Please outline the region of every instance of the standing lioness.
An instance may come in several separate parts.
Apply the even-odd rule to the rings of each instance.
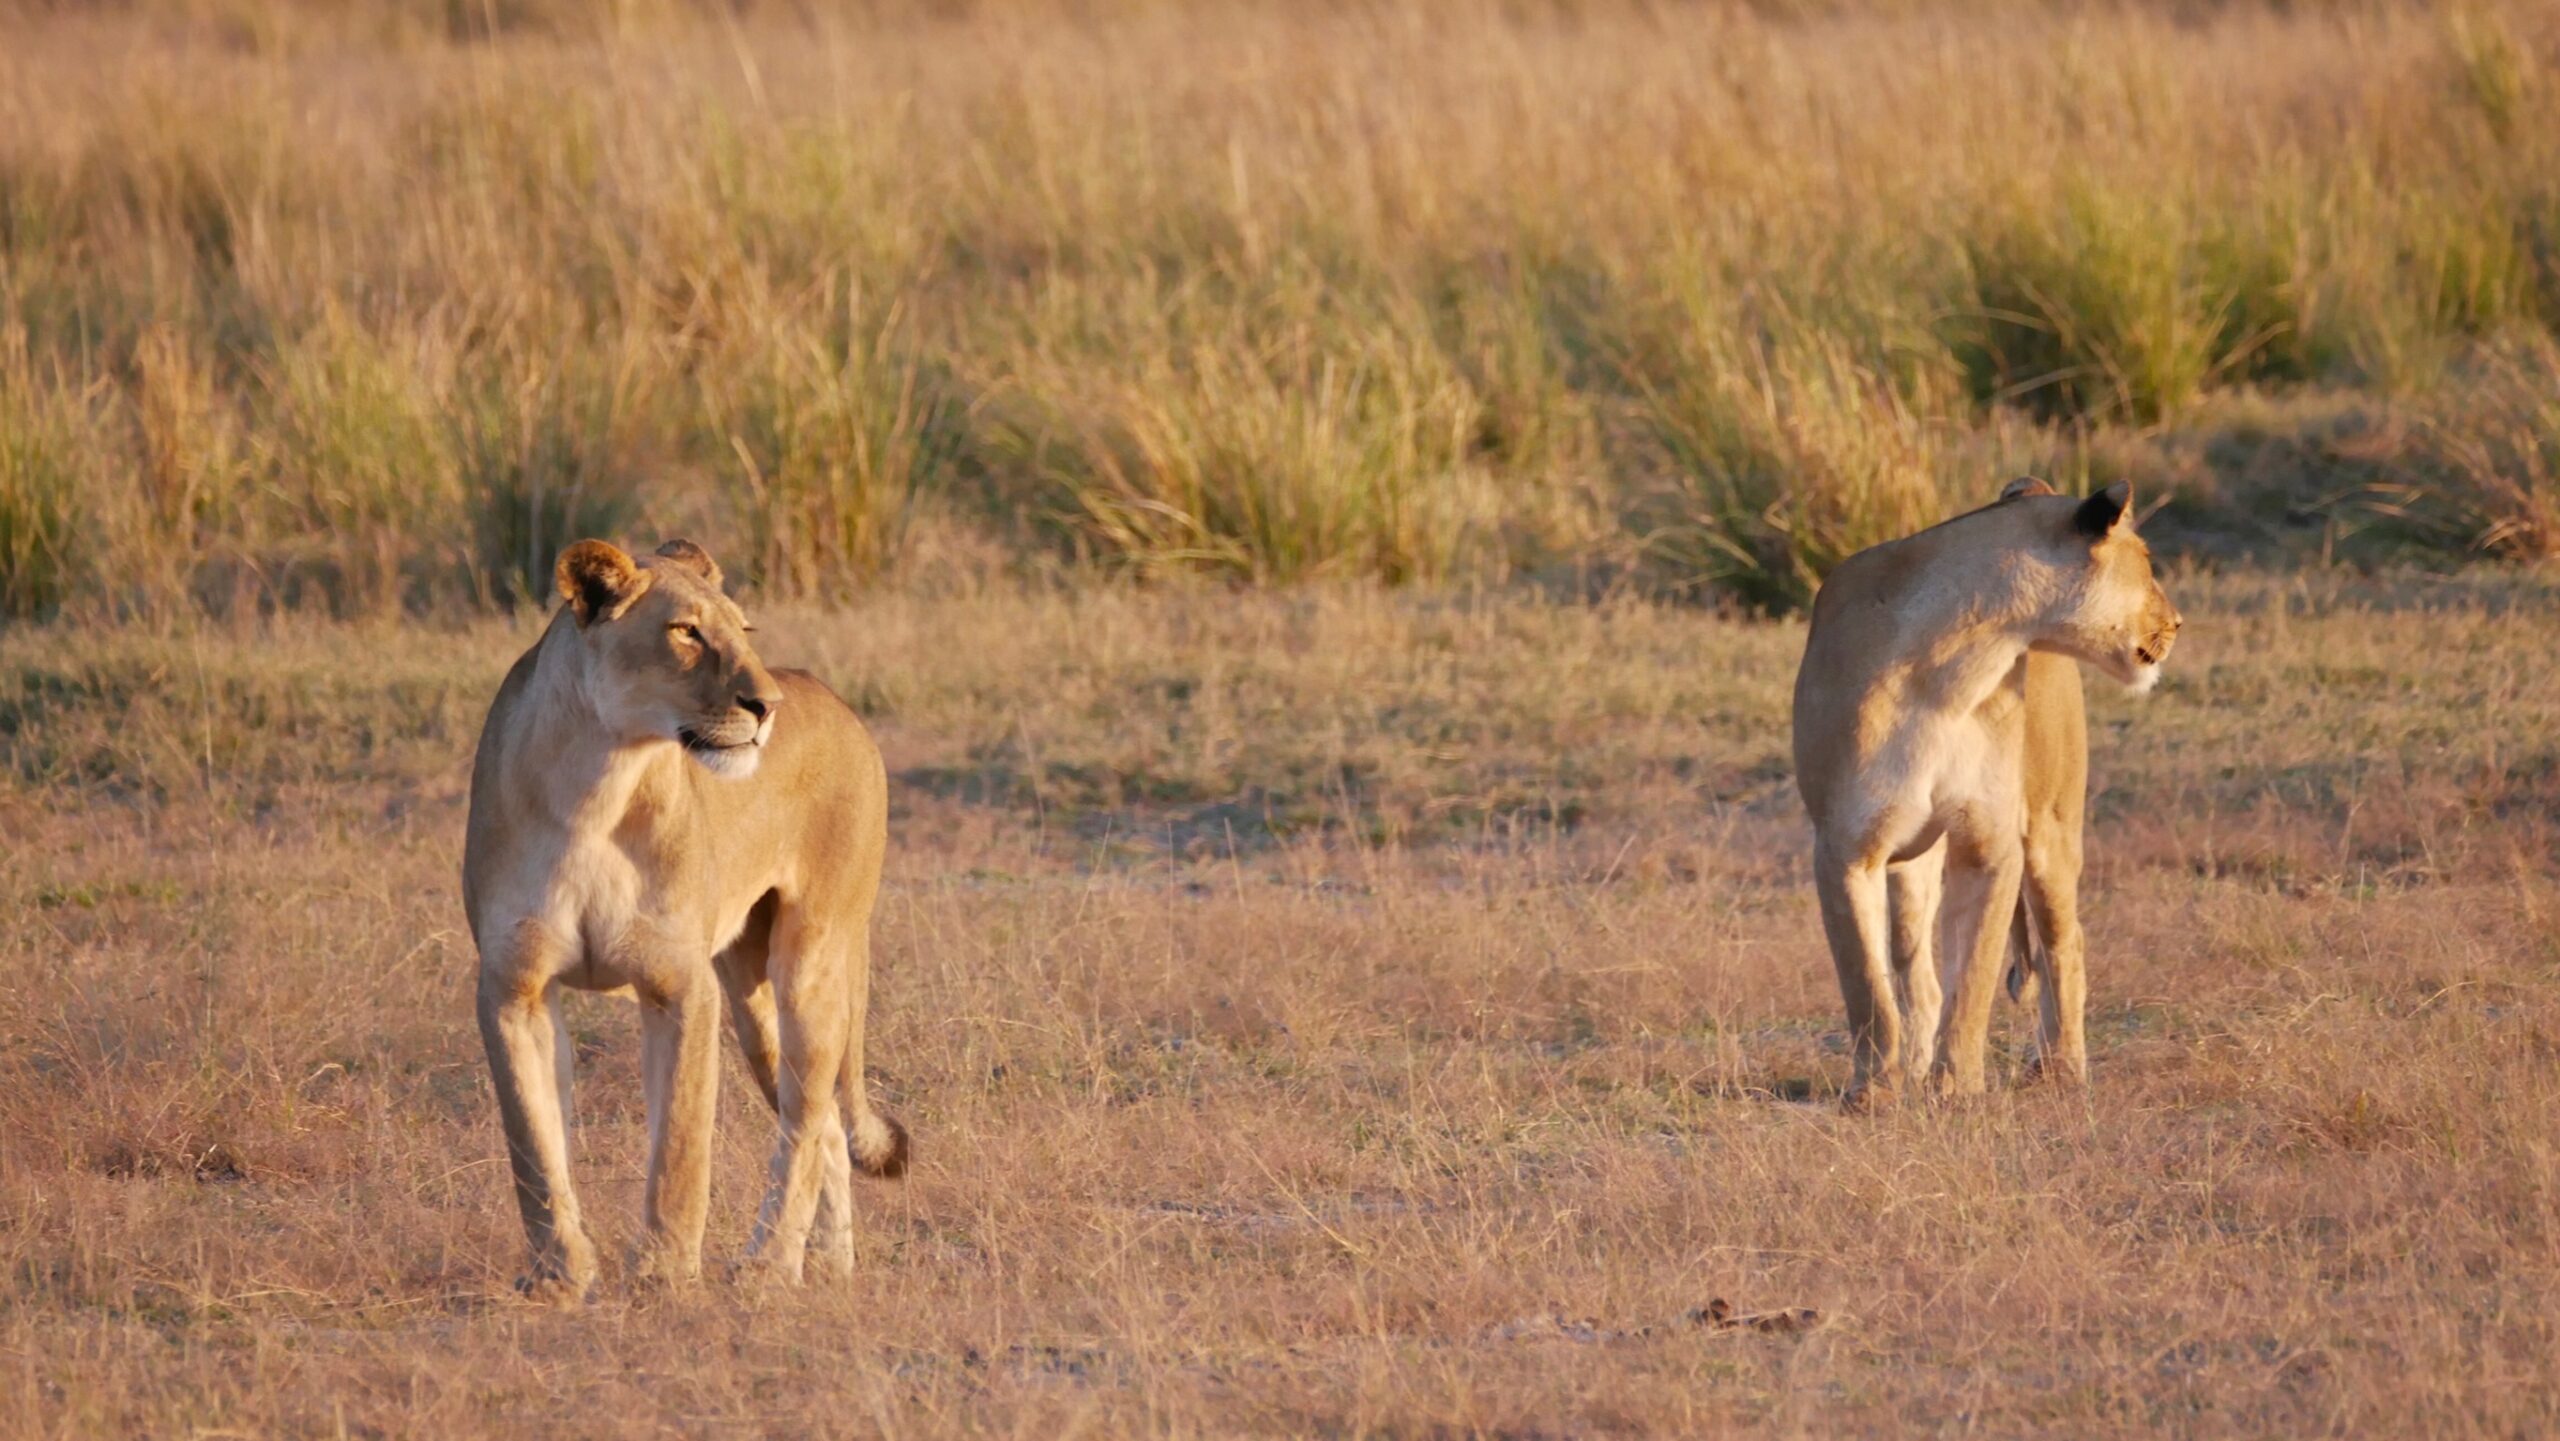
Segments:
[[[502,683],[477,746],[464,859],[464,899],[480,959],[477,1005],[532,1261],[528,1290],[564,1302],[583,1297],[596,1268],[568,1171],[572,1051],[551,993],[558,987],[635,993],[642,1006],[650,1147],[639,1274],[681,1280],[700,1273],[723,990],[750,1067],[782,1125],[753,1249],[781,1275],[797,1279],[813,1222],[825,1263],[839,1270],[851,1263],[850,1164],[886,1177],[904,1170],[904,1130],[869,1107],[861,1076],[870,919],[885,849],[886,782],[881,759],[861,721],[821,682],[801,672],[769,672],[750,648],[747,623],[706,552],[679,539],[640,559],[590,539],[560,555],[555,578],[566,604]]]
[[[2092,663],[2138,691],[2151,687],[2181,625],[2133,528],[2125,484],[2076,502],[2033,480],[2019,480],[1993,505],[1848,558],[1820,588],[1794,696],[1794,751],[1799,786],[1816,828],[1815,869],[1821,912],[1853,1033],[1854,1074],[1844,1102],[1854,1110],[1927,1073],[1943,1091],[1981,1091],[1989,1017],[2030,851],[2038,873],[2032,921],[2045,943],[2036,960],[2047,970],[2041,1059],[2080,1074],[2081,943],[2074,907],[2085,752],[2075,660]],[[1954,971],[1955,1004],[1941,1028],[1932,941]]]

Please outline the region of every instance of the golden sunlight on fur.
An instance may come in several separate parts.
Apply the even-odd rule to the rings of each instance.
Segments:
[[[2543,1436],[2560,1420],[2560,1259],[2549,1201],[2560,1194],[2560,931],[2560,586],[2531,574],[2198,573],[2167,582],[2195,625],[2151,698],[2087,684],[2091,1087],[2016,1086],[2030,1025],[1997,1006],[1982,1102],[1845,1118],[1835,1104],[1851,1069],[1786,751],[1803,618],[1550,596],[1045,584],[882,589],[843,611],[751,602],[760,654],[806,665],[859,708],[888,761],[893,836],[873,925],[869,1093],[933,1141],[898,1187],[864,1187],[846,1281],[667,1298],[620,1282],[648,1159],[641,1007],[576,991],[556,995],[581,1082],[572,1164],[602,1273],[588,1308],[559,1316],[511,1300],[525,1247],[473,1019],[474,946],[457,921],[469,747],[494,689],[545,623],[529,615],[390,627],[0,628],[0,1433],[16,1436],[1246,1436]],[[755,1078],[724,1053],[706,1256],[746,1246],[774,1144]],[[1742,1312],[1820,1311],[1811,1331],[1715,1330],[1680,1319],[1721,1296]],[[753,786],[782,769],[791,700]]]
[[[649,1139],[645,1236],[634,1273],[679,1282],[700,1274],[723,992],[750,1069],[782,1125],[752,1251],[777,1277],[798,1280],[813,1225],[822,1265],[840,1275],[852,1264],[851,1167],[896,1176],[907,1157],[903,1129],[870,1109],[861,1074],[871,918],[885,847],[886,782],[880,757],[861,721],[814,676],[764,667],[709,555],[682,539],[638,559],[593,539],[562,552],[556,579],[565,604],[503,682],[484,727],[473,772],[464,859],[464,900],[479,953],[478,1012],[532,1259],[526,1289],[566,1304],[584,1299],[597,1269],[569,1172],[572,1048],[553,996],[561,988],[634,994],[642,1005]]]
[[[1860,1110],[1888,1102],[1905,1080],[1957,1094],[1983,1091],[1990,1010],[2026,875],[2035,965],[2049,974],[2040,1044],[2073,1077],[2084,1076],[2082,949],[2076,913],[2080,812],[2087,760],[2076,661],[2094,664],[2135,690],[2149,690],[2182,622],[2153,576],[2148,550],[2134,533],[2128,487],[2120,483],[2082,502],[2058,496],[2038,480],[2011,483],[1994,505],[1850,557],[1819,591],[1793,697],[1794,750],[1798,787],[1816,828],[1814,881],[1852,1032],[1853,1074],[1843,1105]],[[1942,969],[1953,982],[1955,1007],[1941,1016]]]

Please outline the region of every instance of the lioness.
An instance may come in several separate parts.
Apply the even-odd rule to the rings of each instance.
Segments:
[[[552,996],[556,987],[635,993],[641,1004],[650,1147],[637,1275],[680,1281],[700,1274],[723,990],[745,1055],[782,1131],[752,1250],[776,1275],[797,1280],[813,1222],[823,1264],[839,1272],[851,1263],[850,1165],[895,1177],[908,1155],[904,1129],[870,1107],[861,1076],[870,920],[885,848],[886,779],[880,756],[862,723],[822,682],[802,672],[768,670],[752,650],[746,616],[723,593],[721,571],[700,547],[679,539],[637,559],[608,543],[587,539],[560,554],[555,579],[565,604],[499,687],[476,748],[463,867],[464,900],[480,959],[476,1005],[532,1256],[527,1292],[566,1303],[584,1297],[596,1265],[568,1172],[572,1050]]]
[[[2022,478],[1990,506],[1849,557],[1819,589],[1794,694],[1794,753],[1799,787],[1816,828],[1815,871],[1821,911],[1853,1034],[1854,1073],[1843,1104],[1854,1111],[1888,1100],[1899,1082],[1929,1078],[1945,1093],[1982,1091],[1989,1016],[2026,873],[2032,962],[2044,976],[2039,1061],[2085,1076],[2083,947],[2075,909],[2086,744],[2075,660],[2090,662],[2139,692],[2153,686],[2182,622],[2154,577],[2148,549],[2135,533],[2124,483],[2079,502]],[[1956,1000],[1941,1029],[1936,949],[1940,945],[1951,967]]]

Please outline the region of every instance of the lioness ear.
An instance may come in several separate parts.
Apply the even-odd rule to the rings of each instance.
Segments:
[[[639,590],[639,568],[630,556],[609,542],[589,539],[576,542],[561,553],[554,570],[557,589],[572,608],[582,626],[615,616]]]
[[[2003,502],[2024,496],[2049,496],[2057,493],[2052,486],[2040,479],[2032,476],[2021,476],[2005,484],[1998,495],[1998,500]]]
[[[718,565],[704,549],[688,539],[677,538],[666,541],[656,549],[655,555],[691,571],[705,580],[716,590],[724,588],[724,577]]]
[[[2075,513],[2075,527],[2084,535],[2094,539],[2104,537],[2119,526],[2129,524],[2130,502],[2130,488],[2127,482],[2119,481],[2086,499]]]

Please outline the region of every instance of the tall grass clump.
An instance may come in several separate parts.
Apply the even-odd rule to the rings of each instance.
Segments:
[[[2502,13],[2475,7],[2455,7],[2446,15],[2447,38],[2454,57],[2462,93],[2475,106],[2494,139],[2503,144],[2517,140],[2542,87],[2548,62],[2519,37]]]
[[[2536,336],[2491,351],[2466,370],[2458,406],[2440,399],[2424,407],[2410,424],[2411,433],[2364,495],[2363,503],[2436,549],[2536,563],[2560,557],[2560,342]]]
[[[39,369],[30,358],[22,331],[0,333],[0,617],[23,619],[49,616],[93,577],[87,571],[95,546],[94,513],[81,502],[81,450],[94,443],[98,428],[98,396],[91,390]]]
[[[1498,488],[1475,444],[1481,407],[1472,387],[1410,309],[1362,314],[1292,288],[1236,303],[1207,294],[1168,298],[1170,321],[1153,320],[1145,297],[1124,301],[1128,329],[1094,350],[1031,352],[1018,361],[990,439],[1002,461],[1018,471],[1072,547],[1136,572],[1203,571],[1256,581],[1288,581],[1326,575],[1393,581],[1445,579],[1486,558],[1502,513]]]
[[[44,447],[47,502],[89,558],[59,561],[58,519],[17,523],[28,605],[147,611],[244,603],[368,614],[539,596],[546,551],[574,531],[684,525],[774,591],[832,595],[903,565],[915,515],[932,513],[1024,563],[1279,583],[1316,576],[1427,584],[1529,573],[1642,574],[1645,584],[1792,605],[1848,550],[1972,503],[2013,455],[2150,454],[2142,439],[2256,398],[2456,409],[2476,356],[2530,343],[2560,322],[2560,117],[2547,102],[2553,31],[2529,0],[2477,0],[2449,16],[2409,7],[1877,4],[1724,7],[1401,0],[1355,5],[727,7],[668,0],[420,6],[407,0],[234,0],[234,4],[15,9],[0,59],[0,329],[23,330],[27,383],[4,400],[22,433],[88,437]]]
[[[836,598],[877,577],[897,558],[919,493],[958,489],[957,467],[964,458],[963,400],[952,376],[910,335],[903,310],[893,302],[873,313],[853,287],[830,283],[842,299],[820,305],[814,318],[782,314],[763,327],[750,351],[713,367],[704,387],[708,435],[726,448],[715,464],[737,478],[733,501],[764,584],[790,594]]]
[[[580,537],[618,535],[638,517],[641,483],[635,456],[635,379],[629,370],[604,371],[600,357],[576,351],[556,359],[524,358],[511,365],[491,363],[459,381],[447,413],[455,475],[472,525],[474,590],[484,599],[505,604],[542,603],[550,598],[554,559],[563,547]]]
[[[2200,230],[2207,206],[2073,179],[2059,191],[1995,204],[1975,220],[1962,241],[1972,289],[1950,312],[1947,329],[1981,399],[2066,418],[2152,423],[2186,409],[2218,378],[2248,374],[2253,357],[2283,354],[2269,347],[2300,329],[2284,291],[2292,271],[2281,255],[2252,254],[2228,224]]]
[[[428,598],[440,582],[469,571],[472,533],[462,478],[451,447],[453,356],[433,335],[384,336],[333,307],[309,330],[282,343],[264,378],[258,480],[270,497],[266,542],[254,552],[256,563],[278,581],[286,598],[307,597],[343,611],[384,614]]]
[[[1765,607],[1784,608],[1805,602],[1831,567],[1857,550],[1917,529],[1987,498],[1959,466],[1961,430],[1935,416],[1962,397],[1945,374],[1900,380],[1873,354],[1839,337],[1810,330],[1781,310],[1750,340],[1731,341],[1736,326],[1702,324],[1657,375],[1633,371],[1638,434],[1659,449],[1664,485],[1641,509],[1649,569]]]

